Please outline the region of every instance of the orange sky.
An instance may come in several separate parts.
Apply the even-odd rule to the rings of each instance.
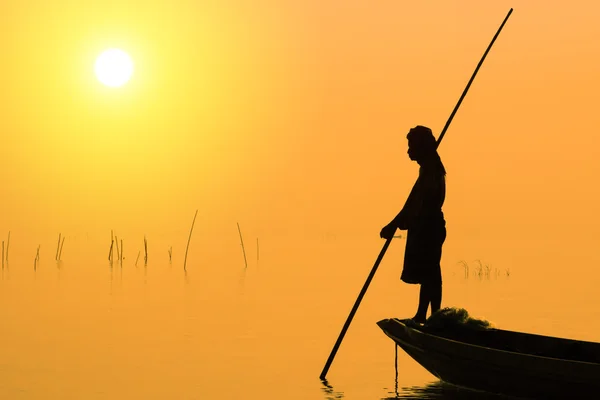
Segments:
[[[448,194],[445,210],[449,226],[449,244],[459,251],[463,239],[481,239],[483,252],[502,243],[513,250],[534,236],[540,242],[538,249],[559,243],[566,253],[578,252],[584,242],[586,249],[598,241],[599,193],[595,182],[600,171],[597,100],[600,83],[600,5],[590,1],[475,1],[445,2],[289,1],[165,2],[159,6],[144,3],[54,1],[3,2],[0,6],[3,51],[0,162],[1,186],[0,231],[56,233],[82,231],[106,232],[117,225],[137,233],[157,230],[186,232],[196,208],[203,227],[217,234],[235,232],[236,220],[254,234],[311,235],[326,232],[364,236],[373,235],[398,212],[417,174],[417,166],[406,158],[405,131],[420,123],[439,133],[490,40],[511,7],[515,10],[486,60],[439,150],[448,170]],[[102,88],[93,75],[94,58],[107,47],[121,47],[132,55],[137,68],[131,83],[120,89]]]

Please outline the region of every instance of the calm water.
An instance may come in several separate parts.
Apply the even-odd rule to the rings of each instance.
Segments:
[[[154,247],[146,267],[142,256],[135,267],[136,250],[131,249],[121,265],[106,261],[107,244],[79,237],[66,242],[62,262],[54,261],[54,250],[45,252],[36,271],[32,268],[36,244],[11,244],[10,262],[1,271],[0,286],[0,399],[347,399],[436,398],[491,398],[478,393],[460,392],[439,384],[436,379],[400,350],[396,377],[394,343],[374,324],[382,318],[411,316],[416,306],[418,288],[403,284],[398,280],[403,241],[393,242],[352,324],[328,374],[327,385],[317,378],[383,243],[380,239],[362,240],[348,238],[280,242],[265,240],[258,262],[255,250],[249,250],[247,269],[239,245],[204,248],[191,248],[187,274],[183,270],[183,252],[174,250],[173,262],[169,262],[166,243],[160,251]],[[600,313],[585,298],[593,298],[597,275],[585,279],[527,273],[527,264],[504,265],[478,277],[476,263],[471,262],[468,279],[456,255],[444,255],[444,305],[463,306],[475,316],[485,317],[501,328],[598,341],[600,335],[593,326]]]

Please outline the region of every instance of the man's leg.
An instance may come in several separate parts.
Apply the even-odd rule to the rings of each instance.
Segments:
[[[413,319],[415,322],[424,323],[427,318],[427,312],[431,299],[430,289],[430,285],[425,283],[420,286],[419,302],[418,309]]]
[[[430,294],[431,308],[431,312],[432,314],[440,310],[441,306],[442,296],[442,285],[441,281],[438,283],[426,284],[430,287],[428,290]]]

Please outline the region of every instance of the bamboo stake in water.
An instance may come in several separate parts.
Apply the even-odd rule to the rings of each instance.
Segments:
[[[55,260],[58,260],[58,255],[60,247],[61,238],[61,234],[59,233],[58,241],[57,245],[57,249],[55,257]]]
[[[189,246],[191,239],[193,229],[194,225],[198,210],[196,210],[191,227],[186,248],[186,250],[184,258],[184,271],[187,271],[186,268],[187,257]]]
[[[58,260],[61,260],[61,256],[64,243],[65,239],[65,237],[63,237],[62,240],[60,247],[60,248],[58,256]]]
[[[385,253],[391,242],[392,238],[386,239],[386,241],[357,299],[344,325],[320,375],[320,379],[324,380],[332,362],[349,326],[372,279]],[[514,9],[511,8],[483,55],[457,103],[437,140],[436,148],[439,146],[452,120],[468,91],[478,71],[495,41]],[[408,195],[407,204],[415,191],[416,184]]]
[[[245,264],[245,268],[247,268],[247,262],[245,250],[243,242],[243,240],[240,228],[239,223],[237,223],[238,231],[240,236],[242,251],[243,249],[243,253]]]

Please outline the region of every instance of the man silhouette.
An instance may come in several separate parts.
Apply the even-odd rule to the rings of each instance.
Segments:
[[[407,135],[408,145],[408,157],[420,165],[419,174],[414,190],[401,211],[392,221],[381,230],[380,237],[387,239],[393,238],[396,229],[407,230],[407,239],[401,280],[410,284],[420,284],[419,306],[413,320],[419,323],[424,323],[427,318],[427,313],[430,303],[432,314],[440,309],[442,296],[442,282],[440,261],[442,252],[442,246],[446,237],[446,225],[442,209],[445,198],[445,179],[446,171],[437,151],[437,144],[430,128],[420,125],[411,129]]]

